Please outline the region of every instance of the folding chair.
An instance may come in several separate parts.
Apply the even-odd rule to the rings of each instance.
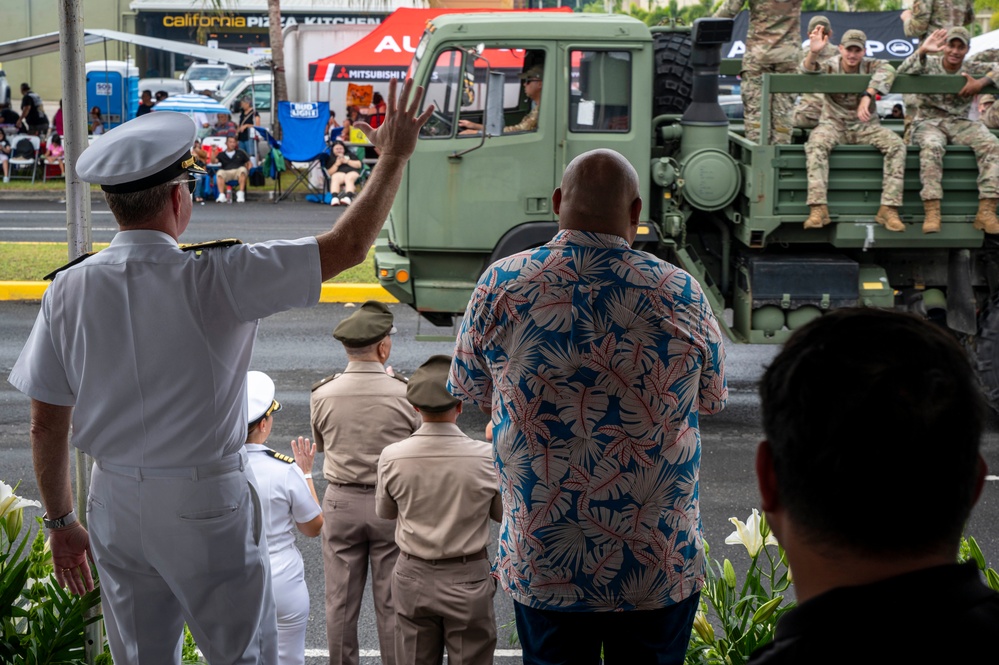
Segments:
[[[321,189],[309,182],[309,172],[316,167],[324,170],[328,153],[325,130],[329,116],[329,102],[296,103],[283,101],[278,103],[278,116],[283,134],[280,149],[288,171],[294,174],[295,179],[286,189],[282,188],[280,173],[275,180],[275,203],[284,199],[301,185],[322,198],[325,194],[325,185]]]
[[[38,168],[38,160],[40,149],[40,137],[31,135],[19,134],[10,138],[10,145],[14,149],[9,157],[10,173],[10,179],[26,179],[29,177],[25,174],[30,168],[31,174],[30,179],[34,184]],[[31,157],[16,157],[14,154],[19,143],[25,139],[31,143],[33,150]]]

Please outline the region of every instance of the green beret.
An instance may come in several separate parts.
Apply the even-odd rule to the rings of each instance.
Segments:
[[[378,301],[370,300],[361,305],[358,310],[338,324],[333,333],[333,337],[349,347],[364,347],[379,342],[386,336],[396,332],[393,322],[393,315],[386,305]]]
[[[413,405],[424,411],[432,413],[445,412],[455,407],[461,401],[449,393],[446,386],[452,358],[445,355],[435,355],[430,358],[417,369],[409,380],[406,393],[408,401]]]

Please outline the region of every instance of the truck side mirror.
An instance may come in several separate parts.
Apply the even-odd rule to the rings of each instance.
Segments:
[[[504,99],[505,76],[502,72],[488,71],[486,102],[484,112],[484,133],[488,136],[502,136],[504,124],[504,109],[503,105]]]

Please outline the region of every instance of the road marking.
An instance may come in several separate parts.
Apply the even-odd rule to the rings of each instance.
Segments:
[[[999,481],[999,475],[987,475],[985,478],[986,481]]]
[[[39,215],[50,215],[54,214],[65,215],[67,211],[64,209],[62,210],[54,210],[50,211],[40,210],[0,210],[0,214],[14,215],[12,214],[28,215],[32,214]],[[112,214],[110,210],[92,210],[91,215],[108,215]]]
[[[0,226],[0,232],[31,232],[35,231],[52,232],[66,232],[66,226],[54,227],[16,227]],[[91,227],[91,231],[117,231],[118,227]]]
[[[494,656],[499,657],[522,657],[522,651],[519,649],[498,649],[494,651]],[[305,656],[313,658],[329,658],[329,652],[325,649],[305,649]],[[376,657],[380,657],[380,650],[374,649],[359,649],[359,656],[367,658]]]

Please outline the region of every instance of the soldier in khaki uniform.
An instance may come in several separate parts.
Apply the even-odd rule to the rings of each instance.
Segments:
[[[817,126],[821,115],[824,98],[821,93],[810,93],[802,95],[794,110],[793,121],[793,126],[801,128],[813,128]],[[811,34],[817,26],[822,26],[827,38],[831,42],[833,34],[828,17],[818,15],[809,20],[808,33]],[[819,62],[840,56],[839,51],[832,43],[827,43],[815,57]],[[803,47],[802,58],[808,55],[808,47]]]
[[[420,425],[421,418],[406,399],[406,382],[386,373],[384,364],[391,353],[391,334],[395,332],[392,314],[384,304],[369,300],[336,327],[333,336],[343,344],[349,361],[344,372],[324,379],[313,387],[310,406],[313,435],[318,450],[325,453],[323,472],[329,483],[323,499],[323,550],[326,592],[326,623],[331,665],[357,665],[359,658],[357,623],[370,559],[373,578],[372,585],[382,663],[395,665],[395,620],[391,589],[392,572],[399,551],[395,543],[393,522],[375,516],[375,488],[378,457],[387,445],[410,436]]]
[[[943,159],[947,144],[970,146],[974,152],[978,167],[979,206],[973,226],[989,234],[999,234],[999,220],[996,216],[996,207],[999,202],[999,141],[982,123],[967,119],[973,97],[987,85],[999,80],[999,66],[995,63],[970,63],[965,60],[972,36],[965,28],[959,26],[936,31],[920,44],[918,50],[903,62],[899,69],[900,73],[919,75],[943,75],[964,76],[967,82],[958,94],[923,94],[912,124],[912,143],[920,147],[920,176],[922,187],[920,194],[923,201],[925,214],[923,228],[924,234],[941,231],[940,202],[943,195]]]
[[[486,552],[490,520],[501,521],[502,505],[490,444],[468,438],[455,424],[463,404],[445,389],[451,362],[450,356],[434,355],[415,372],[407,388],[407,400],[423,414],[424,424],[409,438],[384,448],[379,461],[376,506],[378,516],[396,520],[396,538],[400,551],[391,585],[396,615],[396,656],[398,665],[440,665],[446,647],[450,665],[485,665],[493,662],[496,634],[493,600],[496,587]]]
[[[839,47],[841,57],[820,62],[816,56],[828,42],[828,38],[818,26],[810,35],[809,51],[800,66],[803,73],[857,74],[869,77],[865,91],[860,94],[826,94],[819,126],[813,130],[805,146],[808,187],[807,201],[811,213],[804,223],[805,229],[818,229],[830,223],[827,201],[829,154],[837,144],[863,144],[876,146],[884,154],[884,163],[881,204],[874,219],[890,231],[904,231],[905,227],[898,215],[898,207],[902,205],[906,150],[903,141],[892,131],[881,126],[876,110],[875,93],[887,94],[894,80],[895,71],[887,62],[866,56],[866,34],[854,28],[845,32]]]

